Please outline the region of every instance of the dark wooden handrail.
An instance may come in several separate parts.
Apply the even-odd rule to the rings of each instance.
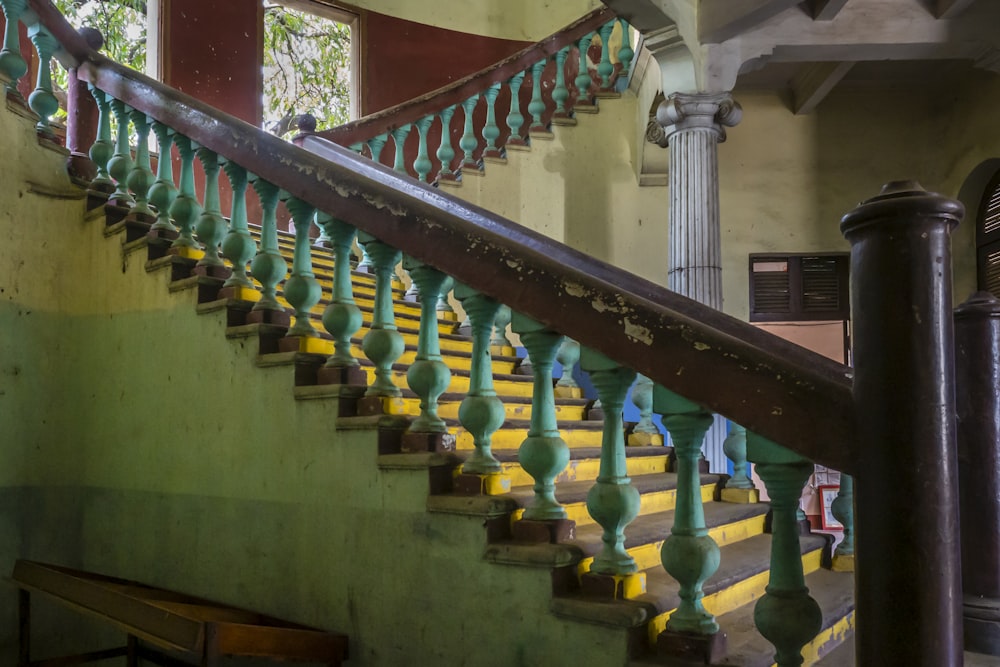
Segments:
[[[343,125],[315,133],[344,147],[361,142],[456,104],[460,104],[475,94],[483,92],[496,82],[502,82],[526,70],[539,61],[552,56],[565,46],[573,43],[616,17],[612,11],[604,6],[584,16],[557,32],[486,68],[433,91]]]
[[[855,473],[855,428],[850,369],[627,272],[583,254],[503,218],[420,183],[322,139],[308,152],[89,50],[84,42],[73,40],[66,47],[80,62],[77,76],[329,214],[346,221],[484,293],[643,374],[666,387],[820,463],[850,473]],[[59,13],[38,11],[47,27],[60,39],[76,34]],[[31,5],[49,5],[48,0],[32,0]]]

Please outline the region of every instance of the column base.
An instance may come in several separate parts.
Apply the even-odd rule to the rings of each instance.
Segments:
[[[716,664],[726,656],[727,648],[727,638],[725,633],[721,631],[711,635],[677,632],[669,630],[665,630],[657,636],[657,651],[662,656],[677,657],[706,664]]]
[[[727,488],[722,488],[720,495],[720,501],[725,502],[743,504],[755,504],[760,502],[760,495],[759,490],[755,489]]]
[[[485,474],[461,473],[455,477],[454,488],[456,493],[464,495],[501,495],[509,492],[511,488],[511,476],[500,473]]]
[[[620,600],[636,598],[646,592],[646,572],[639,572],[623,575],[615,575],[587,572],[580,577],[581,590],[584,594],[599,597]]]
[[[535,543],[557,543],[573,539],[575,535],[575,521],[566,519],[540,520],[522,519],[512,524],[512,538],[517,541]]]

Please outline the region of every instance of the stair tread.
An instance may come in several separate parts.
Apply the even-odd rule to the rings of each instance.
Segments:
[[[677,474],[670,472],[661,472],[652,474],[638,475],[632,478],[632,484],[640,494],[671,490],[675,490],[677,486]],[[579,502],[586,499],[587,495],[594,485],[594,480],[581,480],[579,481],[561,482],[557,484],[556,496],[562,504]],[[514,487],[507,495],[517,501],[522,508],[533,496],[533,488],[529,486]],[[705,474],[701,476],[701,485],[717,483],[719,479],[719,475]]]
[[[670,529],[674,521],[675,510],[668,510],[639,516],[626,527],[625,547],[629,549],[663,540],[670,534]],[[766,514],[770,506],[765,503],[749,504],[712,502],[704,504],[705,524],[710,529]],[[597,523],[578,527],[573,542],[587,555],[594,555],[600,551],[602,544],[601,538],[603,529]]]
[[[817,667],[854,667],[856,664],[854,652],[855,645],[853,633],[839,646],[813,665]],[[995,667],[1000,666],[1000,656],[995,656],[968,651],[964,651],[964,667]]]
[[[646,447],[626,447],[626,457],[664,456],[670,454],[673,448],[661,446],[650,446]],[[579,448],[570,448],[570,460],[589,459],[595,459],[600,457],[601,447],[581,447]],[[493,453],[496,459],[503,463],[518,462],[518,452],[514,450],[494,450]]]

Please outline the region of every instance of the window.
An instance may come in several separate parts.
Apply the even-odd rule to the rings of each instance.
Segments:
[[[750,254],[750,322],[849,320],[849,255],[845,253],[818,253],[814,254]]]
[[[987,187],[980,205],[977,220],[977,281],[979,289],[988,291],[1000,299],[1000,172],[996,172]]]

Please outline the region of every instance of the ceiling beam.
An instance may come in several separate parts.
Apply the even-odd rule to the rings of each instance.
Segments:
[[[841,10],[846,5],[848,0],[806,0],[803,4],[808,14],[816,21],[829,21],[834,19]]]
[[[935,16],[940,19],[951,19],[956,17],[971,5],[976,0],[936,0],[935,5]]]
[[[698,39],[701,44],[721,43],[758,26],[784,11],[799,4],[802,0],[702,0],[698,6]]]
[[[821,63],[805,68],[791,83],[793,103],[793,112],[798,115],[811,113],[851,69],[854,62],[837,62],[833,63]]]

